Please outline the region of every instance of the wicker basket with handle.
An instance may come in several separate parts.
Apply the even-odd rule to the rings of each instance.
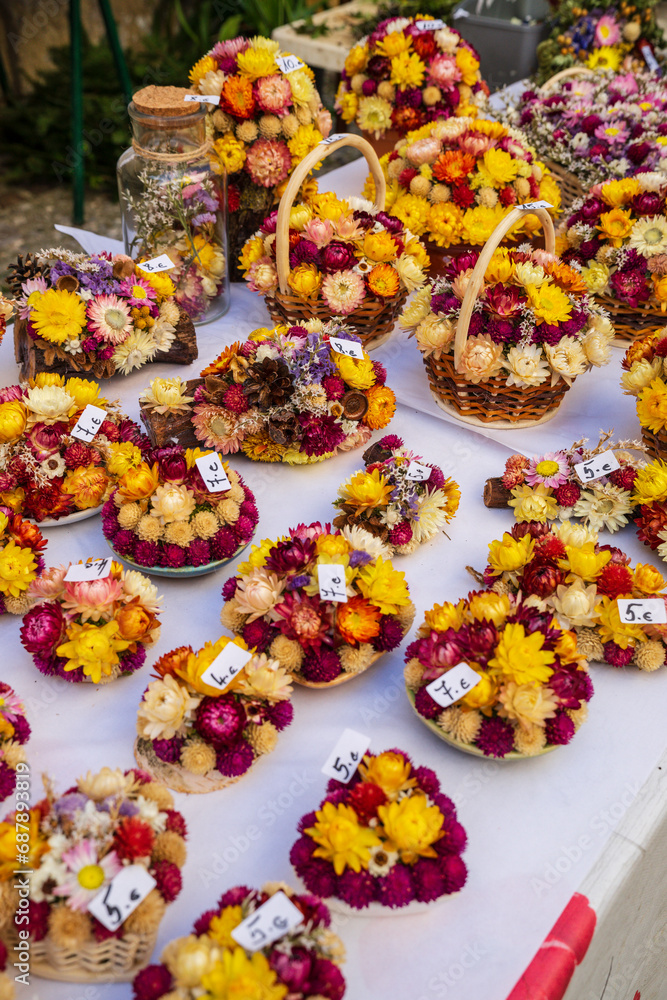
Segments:
[[[569,209],[573,202],[586,194],[586,190],[576,176],[560,164],[554,161],[545,155],[540,154],[546,166],[550,169],[557,181],[561,191],[562,207],[565,210]],[[580,66],[572,66],[557,73],[544,83],[540,90],[540,94],[546,96],[551,89],[562,80],[574,76],[595,76],[594,72],[590,69]]]
[[[525,209],[515,208],[499,223],[481,252],[466,289],[458,319],[454,343],[454,353],[443,354],[438,359],[431,355],[424,358],[432,394],[439,407],[464,422],[478,426],[491,424],[498,429],[527,427],[546,422],[554,417],[569,386],[562,378],[552,387],[549,383],[531,387],[507,386],[505,374],[497,375],[477,384],[468,381],[459,372],[461,357],[467,341],[469,326],[475,302],[483,286],[485,272],[493,254],[507,232],[521,217]],[[552,220],[544,208],[532,209],[542,222],[547,252],[554,253],[555,235]]]
[[[267,296],[266,303],[273,322],[291,324],[317,317],[324,322],[333,318],[329,307],[320,293],[316,298],[305,300],[292,292],[288,286],[289,266],[289,228],[290,212],[301,185],[311,169],[320,161],[338,149],[348,146],[359,149],[365,156],[375,183],[375,205],[379,212],[385,208],[386,183],[379,161],[371,145],[363,137],[351,134],[330,137],[312,150],[296,168],[290,179],[279,206],[276,234],[276,263],[279,286],[274,296]],[[403,289],[392,299],[384,300],[367,297],[355,311],[342,318],[360,338],[367,351],[379,346],[388,339],[407,296],[407,291]]]
[[[30,940],[30,971],[32,975],[47,979],[71,982],[130,982],[141,969],[148,965],[156,945],[158,929],[149,934],[126,934],[121,938],[112,937],[99,942],[91,941],[70,948],[56,945],[49,934],[39,941]],[[7,944],[11,948],[20,943],[12,923],[7,933]]]

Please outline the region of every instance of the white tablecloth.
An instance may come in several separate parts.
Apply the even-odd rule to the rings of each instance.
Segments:
[[[232,788],[205,796],[175,796],[190,828],[183,891],[162,922],[155,960],[171,937],[189,934],[194,920],[231,885],[293,878],[288,856],[299,817],[319,803],[327,781],[319,769],[345,726],[369,734],[374,752],[397,746],[436,770],[470,837],[465,857],[470,876],[463,891],[422,915],[352,919],[338,926],[348,950],[345,972],[350,1000],[504,1000],[571,895],[600,854],[614,826],[636,800],[649,773],[665,747],[664,717],[667,706],[667,668],[651,675],[594,665],[595,693],[589,721],[570,745],[544,757],[520,762],[477,760],[444,745],[418,721],[407,700],[402,681],[403,653],[398,649],[350,684],[326,693],[296,688],[294,723],[282,736],[275,752]],[[460,511],[445,537],[397,561],[406,574],[420,617],[436,601],[459,599],[474,586],[464,566],[484,567],[488,542],[513,524],[509,511],[487,510],[480,499],[485,478],[502,473],[509,448],[533,454],[615,426],[618,436],[639,436],[634,406],[618,389],[621,352],[616,350],[612,365],[579,379],[554,422],[530,431],[479,433],[448,420],[432,403],[418,349],[398,334],[375,355],[389,367],[389,382],[402,401],[389,430],[456,479],[463,491]],[[136,708],[149,678],[151,659],[139,674],[102,688],[48,679],[40,675],[18,641],[20,621],[7,614],[2,622],[5,656],[1,676],[24,698],[34,735],[28,747],[36,800],[41,794],[41,773],[49,771],[61,792],[89,768],[132,766]],[[332,518],[337,485],[361,465],[361,454],[352,452],[313,467],[265,466],[234,457],[232,461],[255,492],[261,514],[256,540],[277,535],[298,522]],[[261,298],[235,285],[231,310],[223,320],[198,329],[200,360],[189,369],[157,364],[104,384],[107,395],[121,398],[129,415],[138,418],[137,396],[153,376],[193,376],[225,345],[270,322]],[[183,643],[197,647],[220,634],[221,588],[228,571],[188,582],[158,581],[164,600],[163,628],[154,658]],[[46,530],[48,564],[108,553],[99,517]],[[37,1000],[119,1000],[130,997],[129,986],[57,984],[34,978],[29,990],[19,986],[17,996]],[[358,193],[365,169],[360,160],[326,177],[338,194]],[[0,385],[17,381],[10,331],[0,349]],[[653,561],[630,527],[613,537],[637,561]]]

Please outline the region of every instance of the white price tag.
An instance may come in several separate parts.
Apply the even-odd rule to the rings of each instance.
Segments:
[[[284,75],[304,67],[305,65],[296,55],[287,55],[285,56],[277,56],[275,59],[279,69]]]
[[[252,652],[243,649],[234,642],[230,642],[201,675],[201,680],[212,687],[215,687],[223,691],[248,663],[252,657]]]
[[[667,624],[667,611],[664,600],[660,598],[649,598],[645,599],[617,599],[620,620],[622,623],[643,625],[654,624]]]
[[[197,458],[195,463],[204,481],[208,491],[212,493],[219,493],[231,489],[231,484],[228,478],[219,454],[216,452]]]
[[[104,889],[99,892],[88,905],[88,911],[102,923],[106,929],[113,931],[117,929],[148,895],[155,886],[157,882],[142,865],[129,865],[121,870]]]
[[[278,891],[272,896],[252,914],[231,931],[232,938],[242,947],[248,951],[254,952],[271,944],[283,936],[303,922],[303,914],[290,900],[283,891]]]
[[[189,94],[184,96],[184,101],[187,102],[207,103],[219,105],[220,101],[220,95],[209,95]]]
[[[330,135],[326,138],[320,141],[319,145],[329,145],[334,143],[342,139],[347,138],[347,134],[336,133]]]
[[[112,563],[112,557],[106,557],[88,561],[82,564],[71,564],[64,577],[65,582],[86,582],[105,578],[110,575]]]
[[[463,8],[459,8],[453,12],[452,16],[452,20],[458,20],[456,19],[466,18],[470,17],[470,12]]]
[[[318,581],[320,596],[321,600],[343,603],[347,602],[345,570],[345,566],[340,564],[321,564],[317,566],[318,576]]]
[[[544,209],[554,208],[552,204],[544,200],[538,200],[540,201],[529,202],[516,205],[515,207],[523,211],[531,212],[541,208]]]
[[[409,465],[406,474],[406,478],[410,480],[423,482],[429,479],[433,470],[429,467],[421,464],[419,462],[412,460]]]
[[[575,464],[574,468],[577,475],[581,482],[585,484],[592,481],[607,475],[621,467],[612,450],[608,450],[584,462]]]
[[[418,31],[434,31],[439,30],[445,27],[444,21],[440,19],[430,19],[426,20],[418,20],[414,23]]]
[[[350,729],[345,729],[321,770],[323,774],[346,784],[351,780],[371,742],[370,738]]]
[[[167,254],[165,253],[161,255],[139,264],[137,266],[148,273],[154,273],[164,271],[171,269],[175,266]]]
[[[482,680],[482,676],[466,664],[462,662],[453,667],[440,677],[426,686],[426,690],[433,700],[443,708],[448,707],[462,698]]]
[[[88,442],[92,440],[99,430],[106,417],[106,410],[91,404],[87,404],[84,409],[71,432],[72,436],[80,440]]]
[[[362,346],[349,340],[339,338],[331,337],[329,343],[332,349],[337,353],[345,355],[356,359],[363,360],[364,355]]]

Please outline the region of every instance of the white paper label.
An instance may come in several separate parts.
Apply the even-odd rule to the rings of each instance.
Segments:
[[[318,579],[320,598],[325,601],[330,601],[344,603],[348,601],[346,590],[345,565],[336,564],[321,564],[317,566],[318,574]]]
[[[171,269],[175,266],[167,254],[165,253],[157,257],[136,265],[141,269],[149,273],[154,273],[164,271]]]
[[[406,474],[406,478],[410,480],[423,482],[429,479],[433,470],[429,467],[421,464],[419,462],[412,460],[409,465]]]
[[[445,27],[444,21],[440,19],[429,19],[427,20],[416,20],[415,25],[418,31],[432,31],[439,30]]]
[[[82,564],[71,564],[64,577],[65,582],[86,582],[105,578],[110,575],[112,563],[112,557],[107,557],[91,560]]]
[[[231,489],[231,484],[228,478],[219,454],[216,452],[196,458],[195,463],[205,483],[207,490],[212,493],[219,493]]]
[[[231,931],[232,938],[242,947],[248,951],[254,952],[271,944],[283,936],[303,922],[303,914],[282,891],[278,891],[252,914]]]
[[[329,343],[332,349],[337,353],[342,354],[357,359],[362,360],[364,356],[362,346],[352,341],[333,337],[329,339]]]
[[[220,95],[208,95],[190,94],[184,96],[184,101],[187,102],[207,103],[219,105],[220,101]]]
[[[457,8],[452,15],[453,20],[470,17],[470,12],[463,8]]]
[[[350,729],[345,729],[321,770],[323,774],[344,783],[348,783],[355,773],[361,760],[370,745],[370,738]]]
[[[576,473],[581,482],[587,483],[607,475],[621,467],[612,450],[608,450],[586,461],[576,464],[574,467]]]
[[[660,598],[648,598],[646,599],[617,599],[619,614],[621,623],[642,625],[653,624],[667,624],[667,611],[664,600]]]
[[[201,680],[205,683],[222,691],[226,689],[231,682],[247,664],[253,656],[252,652],[243,649],[234,642],[230,642],[201,675]]]
[[[554,208],[552,204],[544,200],[529,202],[516,205],[515,207],[523,211],[534,211],[541,208],[546,209]]]
[[[99,430],[107,415],[107,411],[99,407],[92,404],[87,404],[77,421],[71,432],[72,436],[80,440],[88,442],[92,440]]]
[[[275,59],[280,71],[284,74],[303,68],[305,65],[296,55],[287,55],[285,56],[277,56]]]
[[[348,138],[346,134],[336,133],[330,135],[326,138],[320,141],[319,145],[329,145],[334,143],[342,139]]]
[[[463,697],[482,680],[482,676],[466,664],[462,662],[453,667],[440,677],[426,686],[426,690],[433,700],[443,708],[449,707]]]
[[[99,892],[88,905],[88,911],[100,921],[108,930],[113,931],[117,929],[147,896],[156,885],[156,881],[142,865],[130,865],[123,868],[104,889]]]

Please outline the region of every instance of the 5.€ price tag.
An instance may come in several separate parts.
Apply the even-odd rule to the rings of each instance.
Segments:
[[[415,22],[415,26],[418,31],[434,31],[439,30],[445,27],[444,21],[440,19],[428,19],[424,20],[418,20]]]
[[[663,598],[649,598],[645,599],[617,599],[620,621],[625,624],[647,625],[652,624],[667,624],[667,611]]]
[[[194,461],[209,492],[216,493],[227,491],[231,488],[231,484],[228,478],[219,454],[214,452],[204,456],[201,456]]]
[[[332,337],[328,339],[330,347],[337,353],[345,355],[356,359],[363,360],[364,355],[361,345],[346,339]]]
[[[71,564],[66,573],[64,579],[67,582],[87,582],[105,578],[110,575],[112,563],[112,557],[106,557],[87,561],[86,563]]]
[[[92,440],[99,430],[106,417],[106,410],[92,404],[87,404],[78,419],[74,427],[71,432],[72,436],[80,440],[88,442]]]
[[[608,450],[586,461],[575,464],[574,468],[577,475],[581,482],[585,484],[592,481],[607,475],[621,467],[612,450]]]
[[[164,253],[155,258],[153,258],[137,265],[141,269],[149,273],[154,273],[169,270],[175,267],[168,254]]]
[[[291,54],[289,55],[276,57],[275,61],[280,71],[284,74],[303,68],[305,64],[296,56]]]
[[[248,663],[252,657],[252,652],[243,649],[234,642],[230,642],[221,652],[201,675],[201,680],[210,686],[218,688],[223,691]]]
[[[88,905],[88,911],[101,922],[107,930],[115,931],[148,895],[157,883],[153,876],[141,865],[130,865],[122,868],[109,884],[96,895]]]
[[[290,900],[281,889],[272,896],[250,916],[245,919],[231,931],[231,936],[240,946],[249,951],[254,952],[273,943],[303,922],[303,916],[301,912]]]
[[[220,102],[220,95],[209,95],[189,94],[184,96],[184,102],[208,103],[218,105]]]
[[[350,729],[345,729],[321,770],[323,774],[347,784],[354,775],[363,756],[370,745],[370,738]]]
[[[407,479],[420,482],[427,481],[430,477],[433,471],[431,468],[413,460],[409,465],[406,474]]]
[[[345,566],[340,564],[321,564],[317,566],[320,598],[325,601],[329,601],[341,603],[346,603],[348,599],[346,589]]]
[[[462,662],[453,667],[440,677],[426,686],[426,690],[433,700],[443,708],[448,707],[462,698],[482,680],[482,676],[466,664]]]

